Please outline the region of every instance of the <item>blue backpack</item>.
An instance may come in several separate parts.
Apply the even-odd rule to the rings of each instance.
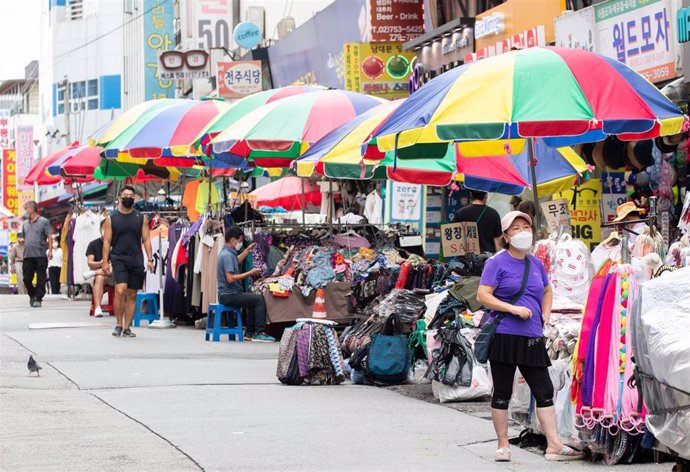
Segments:
[[[407,380],[411,364],[411,358],[408,346],[408,337],[400,332],[400,320],[396,314],[390,315],[382,332],[373,336],[368,348],[368,358],[366,364],[366,377],[372,381],[387,384],[401,384]]]

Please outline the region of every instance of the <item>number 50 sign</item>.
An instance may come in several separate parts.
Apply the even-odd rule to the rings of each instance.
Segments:
[[[465,222],[451,224],[441,225],[441,234],[443,253],[444,257],[462,256],[468,253],[480,254],[480,249],[477,226],[476,223]]]

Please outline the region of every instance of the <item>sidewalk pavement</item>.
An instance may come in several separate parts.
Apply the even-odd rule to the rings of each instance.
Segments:
[[[113,318],[88,318],[88,303],[56,299],[46,300],[42,309],[29,309],[27,297],[0,295],[0,470],[5,471],[296,471],[318,470],[349,471],[379,470],[408,471],[557,471],[610,470],[614,468],[589,463],[549,464],[536,454],[513,448],[513,464],[497,464],[491,461],[496,442],[490,421],[409,397],[391,390],[351,385],[312,387],[282,386],[275,377],[278,344],[205,342],[203,331],[185,327],[165,330],[134,328],[137,339],[111,337]],[[670,470],[670,465],[617,466],[626,472]],[[41,377],[29,376],[25,365],[31,353],[42,366]],[[47,323],[61,323],[60,328],[47,328]]]

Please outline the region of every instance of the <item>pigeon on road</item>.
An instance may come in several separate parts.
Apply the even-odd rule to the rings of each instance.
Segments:
[[[38,371],[42,370],[42,368],[35,360],[31,354],[27,365],[27,366],[30,373],[35,372],[40,376],[40,372]]]

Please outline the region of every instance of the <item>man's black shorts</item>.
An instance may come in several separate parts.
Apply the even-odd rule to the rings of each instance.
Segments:
[[[120,261],[113,260],[112,263],[113,276],[116,284],[121,284],[126,283],[128,288],[132,290],[141,290],[143,287],[146,275],[144,267],[141,261]]]

